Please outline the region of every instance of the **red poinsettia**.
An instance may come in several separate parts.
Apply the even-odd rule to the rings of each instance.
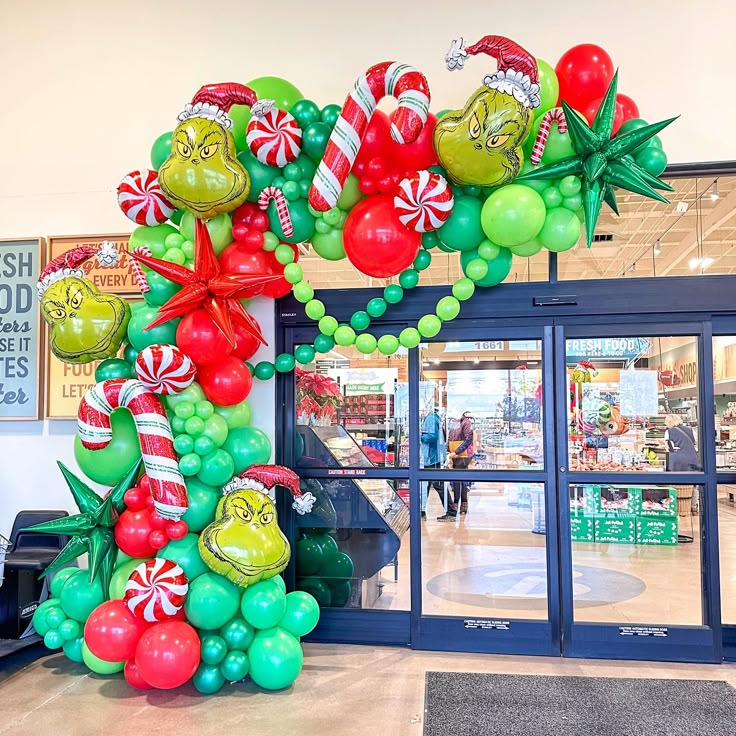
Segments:
[[[296,388],[297,414],[314,415],[320,418],[335,416],[337,407],[343,399],[339,384],[333,378],[314,372],[296,368]]]

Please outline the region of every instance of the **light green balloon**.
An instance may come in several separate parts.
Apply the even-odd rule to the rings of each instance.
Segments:
[[[130,236],[129,243],[130,250],[143,246],[148,247],[154,257],[161,258],[166,250],[165,241],[168,236],[179,232],[176,228],[168,224],[159,224],[151,227],[140,226],[134,229]]]
[[[321,258],[331,261],[338,261],[344,259],[346,256],[343,243],[343,230],[335,228],[330,228],[330,230],[324,233],[315,233],[311,240],[312,246]]]
[[[359,187],[359,180],[354,174],[349,174],[339,198],[337,202],[337,207],[344,211],[348,211],[358,203],[364,196]]]
[[[400,332],[399,341],[402,346],[406,348],[413,348],[420,344],[421,338],[419,331],[415,328],[411,327],[407,327]]]
[[[564,252],[574,247],[580,239],[582,228],[582,224],[575,212],[563,207],[558,207],[548,211],[544,224],[538,235],[539,242],[552,252]]]
[[[226,421],[229,430],[241,427],[249,426],[252,420],[252,410],[247,399],[240,403],[229,407],[215,407],[216,413],[223,417]]]
[[[228,424],[225,418],[219,414],[217,412],[205,420],[204,430],[203,434],[211,439],[214,443],[216,447],[221,447],[227,439],[228,433]]]
[[[273,76],[263,76],[247,82],[246,86],[253,90],[259,99],[267,99],[274,100],[275,107],[287,111],[298,101],[304,99],[304,95],[291,83],[285,79]]]
[[[438,302],[435,310],[438,317],[443,321],[449,321],[457,317],[460,311],[461,306],[459,300],[453,296],[446,296],[441,298]]]
[[[81,647],[82,658],[85,665],[94,673],[102,675],[108,675],[117,673],[123,671],[125,665],[125,661],[117,662],[109,662],[96,657],[89,649],[85,641],[83,641]]]
[[[501,247],[487,239],[484,239],[477,248],[477,256],[485,260],[493,260],[498,256]]]
[[[516,184],[509,184],[496,190],[484,203],[481,214],[481,222],[487,237],[496,244],[509,247],[522,244],[537,236],[545,221],[546,209],[543,199],[534,189]]]
[[[376,338],[368,333],[364,333],[357,336],[355,342],[355,346],[358,351],[363,354],[369,354],[375,351],[377,347],[377,342]]]
[[[465,301],[471,298],[475,290],[475,283],[470,279],[466,277],[458,280],[453,284],[452,291],[454,297],[461,301]]]
[[[232,222],[228,213],[222,213],[207,221],[206,225],[211,238],[214,251],[219,256],[226,246],[230,244],[233,240],[232,235]],[[189,212],[185,212],[180,223],[181,234],[188,240],[194,240],[195,224],[195,216]]]
[[[380,353],[384,355],[391,355],[395,354],[399,347],[399,341],[394,335],[382,335],[377,342],[377,347]]]
[[[480,279],[474,279],[477,286],[486,288],[494,286],[501,282],[507,277],[510,272],[512,263],[512,254],[508,248],[503,247],[499,249],[499,254],[495,259],[488,261],[483,261],[474,256],[474,251],[461,254],[461,265],[465,270],[474,260],[487,265],[487,273]]]
[[[544,247],[537,237],[525,243],[517,246],[510,247],[509,249],[513,255],[524,257],[531,257],[538,253]]]
[[[536,60],[538,69],[539,83],[540,105],[535,109],[534,114],[535,118],[540,117],[547,111],[555,107],[559,96],[559,83],[554,68],[544,60],[537,58]]]
[[[422,337],[429,338],[436,336],[440,332],[442,325],[440,318],[434,314],[428,314],[423,316],[419,319],[417,328],[419,333]]]

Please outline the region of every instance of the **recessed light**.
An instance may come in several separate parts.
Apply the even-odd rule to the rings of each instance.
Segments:
[[[689,267],[692,271],[696,269],[700,266],[701,260],[699,257],[694,257],[689,260]]]
[[[478,357],[476,357],[473,359],[473,363],[478,364],[480,362]]]
[[[423,368],[424,366],[425,368],[430,366],[430,363],[428,361],[424,361],[422,364]]]
[[[700,266],[701,269],[704,270],[710,266],[714,263],[715,259],[710,257],[705,257],[701,259]]]
[[[662,251],[661,244],[659,239],[657,239],[654,245],[653,252],[655,256],[657,256],[661,255]]]
[[[441,362],[440,361],[438,358],[435,358],[433,361],[434,364],[437,365]]]
[[[710,193],[710,198],[713,202],[720,198],[720,194],[718,186],[718,180],[716,179],[713,183],[712,189]]]

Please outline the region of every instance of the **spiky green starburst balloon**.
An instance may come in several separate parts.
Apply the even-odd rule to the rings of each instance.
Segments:
[[[67,564],[84,553],[88,553],[89,577],[91,583],[99,574],[106,597],[114,568],[117,552],[113,529],[120,513],[125,509],[124,496],[126,491],[133,487],[139,474],[142,461],[139,459],[103,499],[59,461],[58,465],[81,513],[28,527],[25,531],[66,535],[71,537],[69,541],[47,568],[42,577]]]
[[[618,215],[618,210],[614,187],[619,187],[664,202],[669,201],[656,190],[675,191],[672,187],[637,164],[630,154],[674,121],[676,117],[640,128],[611,139],[615,114],[618,71],[615,73],[591,127],[587,125],[569,105],[562,101],[570,138],[577,155],[537,169],[519,177],[516,181],[557,179],[569,175],[578,175],[582,181],[582,193],[587,245],[590,248],[603,201]]]

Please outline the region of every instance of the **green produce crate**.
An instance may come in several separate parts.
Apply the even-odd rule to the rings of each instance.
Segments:
[[[603,517],[599,517],[595,519],[595,541],[598,543],[626,543],[631,544],[636,541],[636,518],[633,516],[610,515]]]
[[[639,515],[649,517],[677,517],[677,493],[675,488],[667,487],[645,487],[640,489],[641,499]]]
[[[575,541],[594,542],[595,528],[594,519],[589,517],[577,516],[572,516],[570,520],[571,526],[571,539]]]
[[[643,516],[638,518],[637,523],[637,544],[644,545],[674,545],[678,544],[678,521],[677,517],[672,518],[662,517]]]

